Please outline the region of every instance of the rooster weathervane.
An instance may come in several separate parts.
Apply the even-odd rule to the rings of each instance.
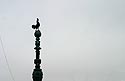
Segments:
[[[36,25],[32,25],[32,28],[35,29],[39,29],[40,23],[39,24],[39,19],[37,17]]]

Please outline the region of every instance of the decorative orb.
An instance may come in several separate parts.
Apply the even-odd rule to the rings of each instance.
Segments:
[[[40,37],[41,35],[41,34],[40,30],[36,30],[34,34],[35,37]]]

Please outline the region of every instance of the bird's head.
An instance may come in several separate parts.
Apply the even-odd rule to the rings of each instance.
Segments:
[[[37,22],[39,22],[39,19],[37,17]]]

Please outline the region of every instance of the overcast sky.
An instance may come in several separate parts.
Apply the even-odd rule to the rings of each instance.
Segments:
[[[125,0],[0,0],[0,34],[9,64],[13,74],[15,81],[32,81],[32,72],[34,68],[33,61],[35,57],[34,46],[35,38],[33,35],[34,31],[30,26],[35,23],[37,16],[40,20],[41,25],[40,29],[42,33],[41,41],[41,45],[42,49],[41,52],[42,66],[44,74],[43,81],[125,81],[125,22]],[[0,44],[0,81],[13,81],[9,73],[3,52],[1,42]]]

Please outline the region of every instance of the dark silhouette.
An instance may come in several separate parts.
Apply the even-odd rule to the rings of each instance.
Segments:
[[[37,17],[36,25],[32,25],[32,28],[35,29],[39,29],[40,23],[39,24],[39,19]]]
[[[40,55],[40,48],[41,50],[40,45],[40,41],[41,33],[39,29],[40,23],[39,24],[39,20],[37,17],[36,25],[32,25],[32,28],[35,29],[36,29],[34,35],[36,37],[35,44],[35,49],[34,47],[36,54],[36,58],[34,60],[35,67],[32,74],[33,81],[42,81],[43,75],[42,69],[40,67],[41,62]]]

